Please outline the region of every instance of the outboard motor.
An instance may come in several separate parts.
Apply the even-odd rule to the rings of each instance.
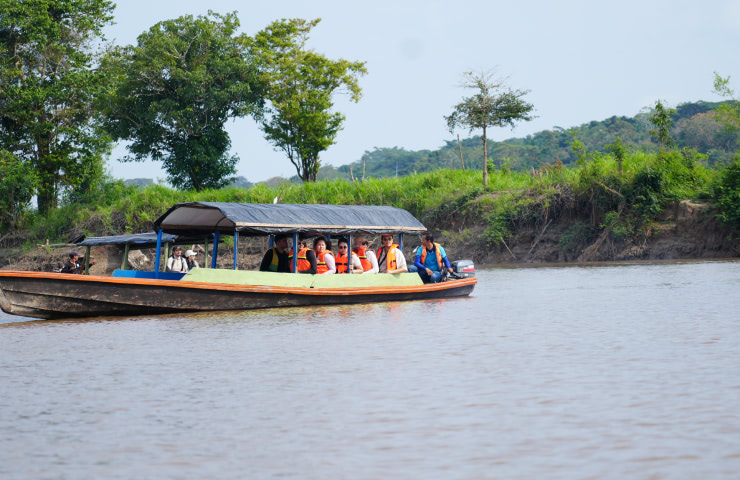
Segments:
[[[450,264],[453,269],[453,275],[457,278],[464,278],[475,277],[475,271],[474,262],[471,260],[459,260],[451,262]]]

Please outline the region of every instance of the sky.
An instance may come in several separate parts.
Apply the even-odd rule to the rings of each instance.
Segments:
[[[366,62],[368,74],[359,79],[364,95],[358,104],[337,95],[334,108],[347,118],[335,144],[319,156],[322,163],[338,166],[360,160],[367,150],[397,147],[408,150],[439,149],[447,141],[481,134],[462,129],[450,134],[443,119],[465,97],[474,93],[459,86],[464,72],[494,71],[514,89],[530,91],[524,98],[534,105],[537,118],[510,128],[493,128],[487,133],[494,142],[560,127],[568,128],[617,115],[631,117],[660,100],[672,107],[685,102],[721,100],[713,91],[714,72],[732,77],[730,84],[740,94],[740,3],[736,0],[623,0],[615,3],[586,0],[459,0],[455,2],[431,0],[377,0],[365,3],[329,0],[259,0],[212,0],[208,2],[185,0],[119,0],[114,13],[116,23],[105,30],[107,39],[119,45],[134,45],[138,36],[158,22],[184,15],[206,15],[209,9],[218,13],[237,12],[242,32],[252,36],[276,20],[284,18],[322,19],[312,31],[307,47],[329,58]],[[227,123],[232,143],[231,154],[239,156],[238,173],[254,183],[278,176],[289,178],[297,173],[285,154],[275,150],[250,117]],[[166,176],[159,162],[125,163],[117,161],[127,153],[123,144],[116,146],[107,166],[114,178],[152,178],[163,184]]]

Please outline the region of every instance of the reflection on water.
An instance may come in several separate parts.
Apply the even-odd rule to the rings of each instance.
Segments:
[[[735,478],[740,468],[740,295],[740,262],[492,270],[479,271],[479,284],[471,298],[420,302],[90,320],[14,322],[18,317],[0,316],[0,478],[432,478]]]

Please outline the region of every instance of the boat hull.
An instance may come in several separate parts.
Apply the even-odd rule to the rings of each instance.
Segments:
[[[355,288],[316,288],[245,285],[167,280],[89,276],[38,272],[0,271],[0,308],[7,313],[45,319],[76,318],[102,316],[131,316],[210,311],[246,310],[266,308],[421,300],[467,296],[473,291],[477,279],[471,278],[426,285]]]

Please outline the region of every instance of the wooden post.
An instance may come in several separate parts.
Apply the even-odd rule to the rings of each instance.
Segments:
[[[85,268],[84,273],[85,275],[89,275],[90,257],[91,248],[90,246],[86,246],[85,261]]]
[[[131,246],[127,243],[124,248],[123,256],[121,266],[121,270],[127,270],[128,266],[128,256],[130,247]]]
[[[204,262],[204,268],[209,268],[209,264],[208,260],[209,256],[208,254],[209,248],[209,240],[208,236],[206,236],[204,242],[204,253],[205,257]]]

